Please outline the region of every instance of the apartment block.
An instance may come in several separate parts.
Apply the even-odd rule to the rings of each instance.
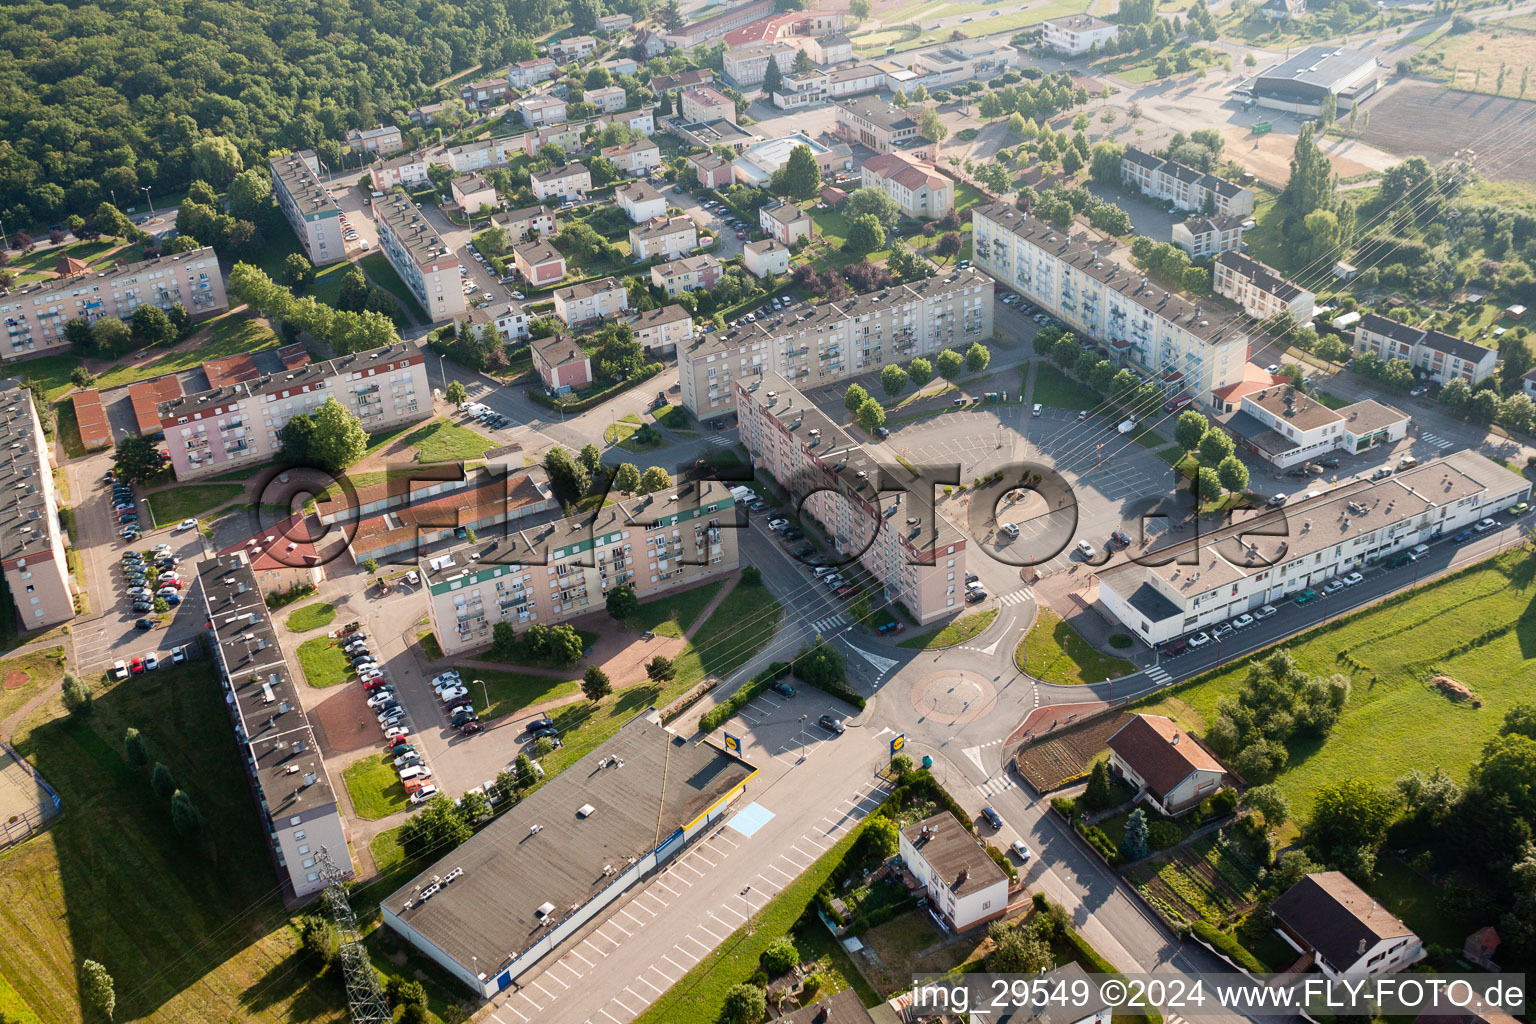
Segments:
[[[685,291],[710,289],[720,278],[723,270],[719,260],[712,255],[703,254],[684,258],[653,266],[650,273],[651,283],[666,292],[669,297],[674,297]]]
[[[634,337],[648,355],[657,356],[675,355],[679,345],[686,345],[694,336],[694,327],[692,317],[681,305],[671,304],[652,310],[635,313],[626,320],[634,332]]]
[[[604,148],[600,150],[601,155],[613,162],[622,172],[634,177],[643,177],[662,165],[659,145],[647,138]]]
[[[1102,609],[1151,646],[1272,603],[1460,529],[1530,497],[1532,483],[1469,449],[1405,470],[1379,481],[1353,479],[1278,511],[1245,518],[1196,538],[1157,549],[1156,565],[1125,561],[1097,570]]]
[[[665,45],[670,48],[691,49],[701,43],[724,36],[729,33],[769,17],[775,13],[775,0],[747,0],[720,13],[685,26],[677,31],[665,34]]]
[[[1170,395],[1186,394],[1209,408],[1214,404],[1213,391],[1243,379],[1249,340],[1233,309],[1221,300],[1196,300],[1157,286],[1131,264],[1127,248],[1115,238],[1076,225],[1067,233],[1004,202],[972,208],[974,264],[1056,317],[1119,365],[1128,365],[1155,379]]]
[[[527,127],[534,128],[567,120],[567,106],[564,100],[552,95],[539,93],[514,101],[513,106]]]
[[[984,273],[970,268],[808,309],[800,305],[787,312],[759,316],[758,321],[697,337],[678,351],[683,405],[699,419],[730,412],[736,406],[735,382],[749,382],[773,372],[802,387],[816,387],[870,372],[921,355],[930,357],[948,347],[962,352],[974,341],[988,342],[993,330],[993,282]]]
[[[922,219],[934,219],[944,217],[954,207],[954,182],[931,165],[895,154],[886,154],[873,157],[865,161],[860,169],[862,185],[879,189],[895,201],[906,216]]]
[[[281,648],[255,573],[240,554],[206,559],[196,566],[213,652],[213,661],[246,770],[256,792],[263,828],[280,878],[296,899],[310,896],[326,888],[319,857],[323,851],[346,879],[354,875],[347,832],[321,751],[298,693],[299,683]]]
[[[606,594],[617,586],[630,586],[642,601],[725,575],[739,568],[735,505],[727,486],[716,481],[681,485],[667,494],[653,494],[605,507],[599,512],[506,531],[510,535],[459,547],[422,559],[419,565],[430,622],[446,655],[458,655],[490,645],[494,624],[504,621],[520,632],[535,622],[551,625],[605,608]],[[526,562],[512,561],[518,551],[531,554]]]
[[[850,438],[779,373],[765,373],[760,380],[738,380],[734,386],[740,436],[759,474],[767,473],[788,495],[793,504],[818,522],[832,542],[833,556],[862,564],[883,589],[870,599],[902,603],[923,625],[963,610],[966,540],[959,530],[934,508],[933,485],[920,482],[902,467],[880,465],[875,456]]]
[[[775,40],[770,42],[754,42],[726,50],[722,56],[724,75],[738,86],[756,85],[764,81],[769,63],[776,63],[781,73],[791,72],[798,51],[795,47],[781,41]]]
[[[0,483],[8,497],[0,509],[0,559],[20,628],[28,632],[47,628],[72,619],[75,614],[71,579],[58,512],[60,504],[53,480],[52,443],[45,435],[30,390],[18,379],[0,379],[0,453]]]
[[[1255,225],[1251,217],[1236,215],[1195,215],[1171,226],[1171,242],[1194,258],[1209,258],[1223,253],[1237,251],[1243,247],[1243,232]]]
[[[399,276],[434,322],[451,319],[462,313],[465,308],[457,255],[442,239],[412,200],[399,192],[374,202],[373,209],[381,248]]]
[[[623,183],[617,186],[614,193],[614,199],[617,206],[624,211],[632,223],[638,225],[665,215],[667,208],[667,202],[660,192],[646,181],[633,181]]]
[[[743,249],[743,263],[746,270],[759,278],[788,273],[790,268],[790,250],[784,243],[772,238],[747,243]]]
[[[1354,347],[1356,356],[1372,352],[1384,361],[1399,357],[1440,383],[1459,378],[1474,386],[1494,374],[1498,359],[1497,351],[1436,330],[1419,328],[1372,313],[1365,313],[1354,328]]]
[[[564,255],[548,241],[541,239],[516,246],[513,250],[514,266],[517,271],[530,286],[545,287],[555,285],[566,276],[567,268]]]
[[[651,81],[651,87],[658,96],[667,93],[673,93],[703,85],[711,85],[714,81],[714,71],[708,68],[686,70],[675,75],[656,75]]]
[[[1121,169],[1122,182],[1133,186],[1149,197],[1170,202],[1178,209],[1224,216],[1251,216],[1254,211],[1254,196],[1251,190],[1211,174],[1128,147],[1122,160]]]
[[[901,108],[895,106],[888,97],[878,95],[853,97],[835,102],[836,133],[848,143],[864,145],[879,154],[886,154],[911,145],[919,139],[919,124]]]
[[[1300,324],[1311,320],[1316,303],[1315,295],[1284,278],[1274,269],[1259,261],[1239,252],[1228,251],[1220,254],[1213,263],[1213,291],[1239,305],[1247,315],[1257,320],[1265,320],[1288,311]]]
[[[292,227],[309,260],[317,267],[339,261],[346,257],[340,207],[318,176],[319,162],[313,151],[305,150],[271,158],[269,162],[275,200]]]
[[[354,129],[347,131],[346,142],[351,150],[371,153],[386,154],[398,151],[404,147],[403,137],[399,128],[393,125],[381,125],[371,129],[362,130]]]
[[[196,250],[101,270],[71,268],[72,273],[37,283],[15,287],[0,296],[0,314],[4,319],[8,344],[0,346],[0,362],[18,359],[66,348],[65,325],[74,318],[90,321],[109,316],[127,320],[140,305],[152,305],[167,311],[179,302],[195,320],[227,311],[229,307],[216,254],[210,246]]]
[[[627,291],[622,283],[612,276],[579,283],[554,292],[554,309],[556,317],[567,325],[572,327],[616,316],[629,310]]]
[[[531,187],[536,198],[542,201],[554,197],[566,200],[574,200],[582,198],[592,187],[590,174],[587,168],[579,163],[571,163],[531,175]]]
[[[630,228],[628,236],[633,254],[638,259],[675,258],[690,252],[698,246],[697,227],[691,218],[682,215],[673,217],[659,217]]]
[[[159,403],[159,421],[178,481],[199,478],[265,462],[280,451],[279,432],[294,415],[312,414],[329,398],[334,398],[345,408],[359,417],[365,430],[374,433],[424,418],[432,414],[430,391],[421,349],[411,343],[398,344],[309,364],[289,372],[267,375]]]
[[[609,113],[621,110],[627,105],[627,92],[622,86],[611,86],[585,90],[582,94],[582,100],[592,105],[601,113]]]
[[[527,241],[534,237],[547,239],[552,237],[558,232],[558,222],[556,213],[541,205],[511,211],[497,217],[496,222],[506,230],[510,240],[515,243]]]
[[[556,41],[550,45],[550,56],[556,60],[565,63],[583,60],[593,55],[599,42],[592,35],[577,35]]]
[[[421,472],[422,479],[399,478],[362,488],[319,506],[321,523],[357,521],[348,541],[349,551],[357,565],[365,564],[371,558],[383,563],[412,565],[423,552],[437,545],[453,545],[470,530],[490,536],[499,526],[546,518],[560,509],[542,466],[524,467],[470,470],[456,479],[440,480],[429,469]]]
[[[680,99],[680,112],[686,122],[701,122],[719,119],[734,120],[736,116],[736,105],[732,100],[711,86],[701,86],[681,92]]]
[[[1117,39],[1119,26],[1099,18],[1084,14],[1051,19],[1043,23],[1042,42],[1045,47],[1068,57],[1080,56],[1096,48],[1101,50],[1107,42]]]

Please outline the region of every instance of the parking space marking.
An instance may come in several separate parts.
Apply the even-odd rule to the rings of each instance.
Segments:
[[[571,949],[570,954],[580,960],[589,967],[593,967],[593,964],[580,955],[575,949]]]
[[[705,857],[696,849],[692,855],[695,858],[702,861],[712,868],[717,866],[715,862],[709,860]]]
[[[677,891],[674,890],[665,883],[659,876],[653,881],[656,886],[665,890],[675,898],[679,895]],[[647,893],[648,895],[652,895],[654,899],[654,894]]]
[[[562,986],[562,990],[568,990],[571,986],[552,974],[552,970],[547,970],[541,977],[545,978],[554,982],[559,982]],[[541,991],[546,991],[541,987]]]
[[[509,1003],[504,1008],[509,1010],[517,1015],[520,1020],[527,1022],[530,1019],[524,1015]],[[491,1016],[495,1017],[497,1015],[494,1014]],[[497,1016],[498,1021],[501,1019]]]
[[[697,927],[708,935],[718,944],[721,941],[719,936],[717,936],[712,932],[702,923],[698,923]],[[713,947],[705,947],[709,949]]]
[[[658,988],[653,984],[648,981],[642,976],[636,979],[638,982],[644,984],[659,996],[663,994],[664,990]]]
[[[678,970],[679,976],[687,970],[671,958],[668,954],[663,953],[661,957]]]
[[[529,984],[538,989],[548,1000],[553,1001],[555,996],[545,989],[539,984],[537,979],[529,981]]]
[[[563,957],[555,962],[555,966],[559,966],[563,967],[572,974],[576,979],[580,979],[584,976],[565,961]]]
[[[684,861],[679,861],[674,865],[674,869],[686,869],[701,878],[705,877],[704,873],[700,871]],[[686,881],[682,879],[677,879],[680,881]],[[671,874],[675,875],[675,870]]]
[[[536,1012],[542,1013],[543,1009],[528,995],[526,991],[522,991],[520,994],[524,1000],[525,1000],[534,1008]]]
[[[622,1024],[619,1020],[606,1012],[606,1010],[600,1009],[598,1012],[616,1024]]]
[[[616,920],[611,920],[607,922],[627,938],[631,937],[631,933],[618,924]],[[623,912],[622,907],[620,912]]]

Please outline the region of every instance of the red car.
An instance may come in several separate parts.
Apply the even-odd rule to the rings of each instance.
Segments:
[[[371,692],[381,687],[389,685],[387,680],[381,675],[362,682],[365,690]]]
[[[842,598],[850,597],[859,593],[861,589],[857,584],[851,584],[838,588],[835,593],[837,597]]]
[[[167,587],[178,590],[182,589],[182,583],[176,579],[167,579],[162,577],[158,579],[158,586],[163,587]]]
[[[145,672],[145,663],[143,657],[136,657],[132,659],[130,666],[132,674],[141,674]]]

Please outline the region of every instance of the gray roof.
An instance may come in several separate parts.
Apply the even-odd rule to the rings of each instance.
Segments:
[[[1421,345],[1478,364],[1494,350],[1436,330],[1419,328],[1372,313],[1364,313],[1356,329],[1385,336],[1410,345]]]
[[[1285,421],[1299,431],[1305,431],[1337,422],[1341,419],[1340,414],[1310,396],[1289,385],[1276,385],[1245,396],[1243,400],[1250,402],[1274,416]]]
[[[49,442],[34,428],[34,405],[31,393],[18,379],[0,380],[0,474],[0,486],[9,497],[0,506],[0,558],[7,560],[26,557],[52,548],[54,531],[59,527],[56,511],[46,499],[43,475],[51,472],[48,463]],[[0,614],[12,614],[11,609],[2,609]],[[23,595],[12,595],[19,604]]]
[[[1216,262],[1228,267],[1249,281],[1262,292],[1274,295],[1282,301],[1288,303],[1303,293],[1302,289],[1283,277],[1271,267],[1236,250],[1228,250],[1216,256]]]
[[[897,107],[884,94],[875,94],[836,100],[837,106],[862,119],[878,125],[889,131],[917,130],[918,124],[904,109]]]
[[[1351,433],[1357,435],[1382,429],[1408,419],[1408,415],[1400,410],[1372,400],[1366,399],[1336,410],[1345,422],[1345,428]]]
[[[945,884],[957,894],[974,892],[1000,882],[1007,882],[1007,876],[986,852],[979,840],[962,825],[952,812],[945,810],[928,818],[903,827],[902,833],[915,850]],[[958,881],[964,873],[964,882]],[[925,838],[924,829],[929,830]]]
[[[392,192],[384,198],[374,201],[375,220],[389,227],[390,232],[409,253],[414,263],[423,268],[436,263],[458,263],[457,257],[416,205],[407,195],[401,192]]]
[[[1002,1010],[995,1024],[1073,1024],[1077,1021],[1102,1015],[1108,1017],[1111,1009],[1107,1003],[1101,1000],[1095,1000],[1095,1006],[1065,1007],[1058,1004],[1047,1004],[1049,1008],[1037,1009],[1032,1007]],[[1050,991],[1056,991],[1056,984],[1074,985],[1078,980],[1089,986],[1089,991],[1095,991],[1091,986],[1088,974],[1075,960],[1042,975]]]
[[[306,212],[315,212],[326,209],[339,210],[339,206],[307,161],[312,160],[318,161],[313,151],[305,150],[271,158],[269,163],[273,174],[300,209]]]
[[[555,295],[566,301],[588,297],[614,290],[623,290],[623,285],[615,278],[610,276],[576,283],[556,291]]]
[[[754,767],[706,743],[692,744],[645,717],[635,717],[599,747],[554,776],[463,844],[388,897],[383,905],[456,962],[490,975],[539,941],[545,932],[610,885],[606,869],[623,872],[632,858],[645,857],[677,830],[691,823],[756,772]],[[427,900],[416,898],[432,881],[460,868],[463,873]],[[546,902],[557,908],[546,920],[535,917],[535,911]]]
[[[589,173],[587,168],[579,162],[573,162],[532,175],[532,179],[541,183],[559,180],[567,177]]]
[[[293,371],[272,373],[247,381],[182,396],[160,403],[157,409],[162,420],[187,415],[224,402],[288,390],[301,390],[305,387],[322,387],[328,378],[345,373],[359,372],[395,364],[403,366],[412,358],[421,359],[421,349],[413,343],[399,342],[388,346],[308,364]]]
[[[1364,943],[1367,950],[1381,940],[1413,936],[1410,929],[1339,871],[1309,874],[1275,900],[1272,909],[1273,916],[1319,953],[1335,968],[1341,970],[1353,965],[1360,957],[1360,944]]]
[[[1310,46],[1260,75],[1257,81],[1262,85],[1299,84],[1336,92],[1342,83],[1359,71],[1362,66],[1376,63],[1375,57],[1358,50],[1338,49],[1331,46]]]

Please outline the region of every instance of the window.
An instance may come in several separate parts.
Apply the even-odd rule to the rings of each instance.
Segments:
[[[294,832],[293,837],[295,841],[303,841],[306,837],[306,832],[302,830]],[[291,819],[291,824],[297,824],[300,819],[296,816]]]

